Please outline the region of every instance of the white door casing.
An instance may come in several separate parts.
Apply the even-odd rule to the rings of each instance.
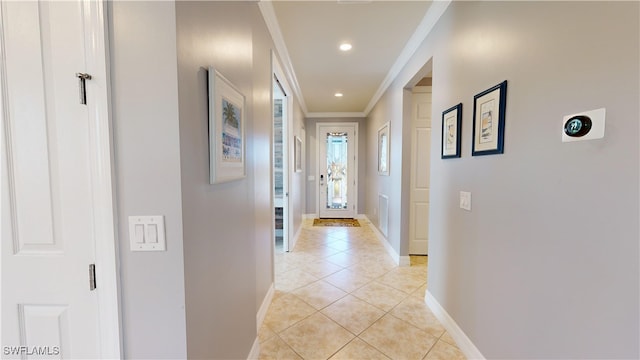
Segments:
[[[120,319],[118,301],[112,181],[112,162],[104,3],[100,1],[43,2],[0,2],[1,93],[2,137],[2,252],[0,266],[2,270],[2,322],[1,336],[4,358],[24,357],[35,351],[60,357],[85,358],[121,358]],[[89,73],[93,78],[86,81],[87,105],[80,105],[79,82],[76,73]],[[97,290],[89,290],[89,264],[96,264]]]
[[[288,101],[283,89],[277,78],[274,77],[273,94],[274,127],[273,148],[272,154],[273,158],[272,162],[274,165],[272,177],[275,185],[277,176],[276,163],[280,162],[280,174],[282,185],[281,194],[274,194],[274,206],[282,208],[283,213],[282,215],[283,227],[282,231],[283,243],[283,251],[289,251],[289,195],[288,158],[288,146],[286,134],[288,127]],[[279,102],[280,109],[279,120],[276,113],[277,102]],[[279,126],[275,126],[277,121],[279,121]]]
[[[292,241],[291,223],[293,225],[292,214],[290,208],[289,183],[291,185],[291,168],[290,164],[292,164],[290,147],[292,139],[291,122],[291,114],[293,114],[293,104],[290,98],[292,92],[281,65],[273,50],[271,56],[272,61],[273,87],[278,87],[281,91],[280,97],[283,101],[282,132],[283,139],[282,146],[283,189],[283,196],[281,200],[273,199],[273,205],[277,203],[283,207],[283,250],[288,251],[296,245]],[[273,101],[276,95],[274,88],[272,95],[272,110],[273,108]],[[275,214],[274,217],[273,224],[275,221]]]
[[[317,123],[316,130],[318,145],[317,175],[318,193],[318,213],[320,218],[354,218],[357,214],[357,173],[358,146],[357,137],[358,127],[358,123]],[[346,134],[347,140],[347,160],[346,169],[342,169],[346,175],[346,208],[332,206],[329,202],[333,201],[327,192],[332,187],[336,187],[340,186],[337,182],[332,180],[332,174],[328,170],[327,161],[327,138],[330,133],[339,133]],[[334,193],[338,193],[337,189]]]
[[[409,253],[413,255],[427,255],[428,251],[429,207],[429,192],[431,129],[431,87],[415,87],[412,96],[411,141],[411,168],[410,191],[410,244]]]

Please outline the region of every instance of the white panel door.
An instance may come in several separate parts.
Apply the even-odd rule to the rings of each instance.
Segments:
[[[416,87],[412,96],[412,118],[411,131],[412,135],[411,152],[410,209],[410,254],[417,255],[427,255],[428,251],[429,207],[430,150],[431,142],[431,87]]]
[[[319,218],[353,218],[356,214],[357,193],[356,189],[357,163],[357,152],[356,125],[338,124],[329,125],[318,124],[318,131],[317,135],[319,143],[318,159],[319,175]]]
[[[92,183],[90,118],[87,106],[80,104],[79,80],[75,73],[86,73],[83,2],[75,1],[2,1],[1,6],[3,56],[2,74],[3,146],[2,173],[2,334],[3,358],[82,358],[98,358],[100,353],[97,292],[89,289],[89,265],[95,262],[94,208]]]

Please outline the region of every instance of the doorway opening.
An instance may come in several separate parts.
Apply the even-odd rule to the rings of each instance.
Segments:
[[[274,75],[273,86],[273,147],[272,151],[273,161],[273,189],[274,219],[273,223],[274,245],[277,252],[284,252],[289,251],[288,231],[289,217],[288,180],[288,145],[287,141],[288,119],[288,110],[287,95],[277,77]]]
[[[405,112],[404,116],[405,124],[410,130],[410,154],[410,175],[407,183],[409,190],[409,219],[408,226],[409,242],[408,246],[410,255],[428,256],[429,230],[429,205],[431,144],[432,146],[432,60],[429,60],[407,85],[404,92]]]
[[[431,89],[431,77],[424,77],[412,90],[411,145],[411,168],[410,191],[410,238],[409,251],[410,255],[427,255],[428,251],[429,209],[430,170],[431,124],[432,96]]]

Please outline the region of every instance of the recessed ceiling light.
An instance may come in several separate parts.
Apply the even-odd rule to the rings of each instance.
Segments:
[[[352,49],[352,45],[348,43],[343,43],[339,46],[340,50],[344,51],[348,51]]]
[[[343,97],[343,94],[339,92],[338,92],[333,95],[336,97]]]

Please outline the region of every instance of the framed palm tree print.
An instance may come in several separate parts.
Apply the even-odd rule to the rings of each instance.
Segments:
[[[209,67],[208,72],[209,107],[209,142],[210,184],[216,184],[240,179],[246,177],[245,162],[245,97],[236,87],[213,67]]]

